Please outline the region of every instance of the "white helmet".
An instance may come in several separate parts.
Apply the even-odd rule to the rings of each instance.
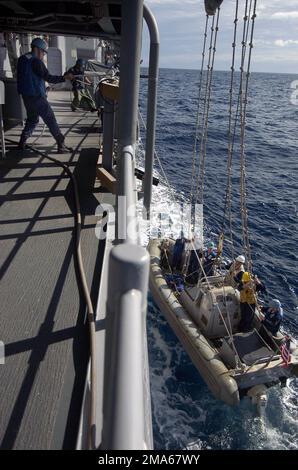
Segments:
[[[281,302],[277,299],[271,299],[269,303],[269,307],[275,309],[280,309],[281,307]]]
[[[242,264],[246,263],[245,262],[245,257],[243,255],[239,255],[236,259],[236,261]]]

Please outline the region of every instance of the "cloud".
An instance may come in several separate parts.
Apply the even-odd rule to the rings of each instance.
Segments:
[[[282,47],[288,46],[289,45],[298,44],[298,40],[287,40],[277,39],[279,40],[275,40],[274,44],[277,46]]]
[[[160,31],[161,44],[160,49],[160,67],[183,68],[199,68],[202,49],[205,18],[204,0],[146,0],[156,18]],[[258,0],[252,63],[252,70],[259,71],[280,72],[282,63],[282,72],[298,73],[298,47],[297,36],[298,0]],[[231,65],[235,9],[236,0],[224,0],[221,9],[220,29],[218,35],[218,44],[215,63],[215,69],[224,69],[229,70]],[[237,47],[237,54],[241,49],[241,41],[245,1],[239,0],[239,13]],[[144,64],[148,64],[148,36],[146,32],[144,41],[143,54]]]
[[[288,11],[284,12],[277,12],[273,13],[272,18],[275,19],[285,19],[298,18],[298,11]]]

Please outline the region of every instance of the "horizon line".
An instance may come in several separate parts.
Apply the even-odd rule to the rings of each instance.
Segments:
[[[263,71],[252,71],[249,73],[253,74],[257,74],[255,73],[262,74],[267,74],[286,75],[298,75],[298,70],[295,74],[295,72],[283,72]],[[195,71],[200,72],[200,69],[196,68],[195,69],[182,67],[159,67],[159,70],[163,69],[166,70],[176,70]],[[214,72],[230,72],[230,69],[225,70],[221,69],[214,69]],[[141,68],[148,68],[148,65],[142,65]],[[240,73],[240,70],[235,70],[235,73]],[[204,71],[206,71],[205,68]]]

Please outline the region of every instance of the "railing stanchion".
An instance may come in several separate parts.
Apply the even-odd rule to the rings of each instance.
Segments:
[[[112,249],[110,258],[107,306],[105,352],[105,369],[103,415],[102,449],[125,449],[129,450],[138,449],[143,449],[146,441],[146,418],[144,371],[145,325],[145,321],[147,305],[147,292],[149,272],[149,255],[146,249],[136,245],[122,244]]]
[[[115,116],[114,111],[115,105],[114,107],[114,102],[105,97],[103,116],[103,161],[102,161],[104,169],[110,172],[112,171],[113,163],[113,150],[114,136]]]
[[[158,71],[159,65],[159,33],[156,21],[149,8],[144,4],[144,18],[148,26],[150,37],[150,52],[149,59],[148,82],[147,108],[146,137],[145,162],[144,187],[144,207],[146,215],[149,220],[152,195],[153,165],[154,161],[155,141],[156,116],[157,100]]]

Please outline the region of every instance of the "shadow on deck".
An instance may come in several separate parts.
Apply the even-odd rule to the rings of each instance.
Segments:
[[[1,392],[0,417],[0,442],[3,449],[29,449],[74,448],[76,439],[89,351],[86,310],[79,282],[78,271],[74,255],[75,250],[72,184],[62,168],[31,151],[26,151],[20,159],[9,145],[7,157],[0,165],[0,259],[1,295],[0,339],[5,345],[5,365],[0,365],[0,388]],[[59,122],[68,130],[68,144],[78,149],[71,154],[56,156],[73,170],[78,180],[82,218],[82,250],[87,277],[94,305],[97,299],[104,246],[95,236],[95,210],[101,199],[101,190],[95,186],[95,169],[98,157],[98,132],[94,132],[98,124],[94,116],[83,114],[74,116],[68,109],[63,110],[56,113]],[[47,132],[35,146],[45,151],[53,144]],[[7,134],[16,141],[21,128],[13,127]]]

